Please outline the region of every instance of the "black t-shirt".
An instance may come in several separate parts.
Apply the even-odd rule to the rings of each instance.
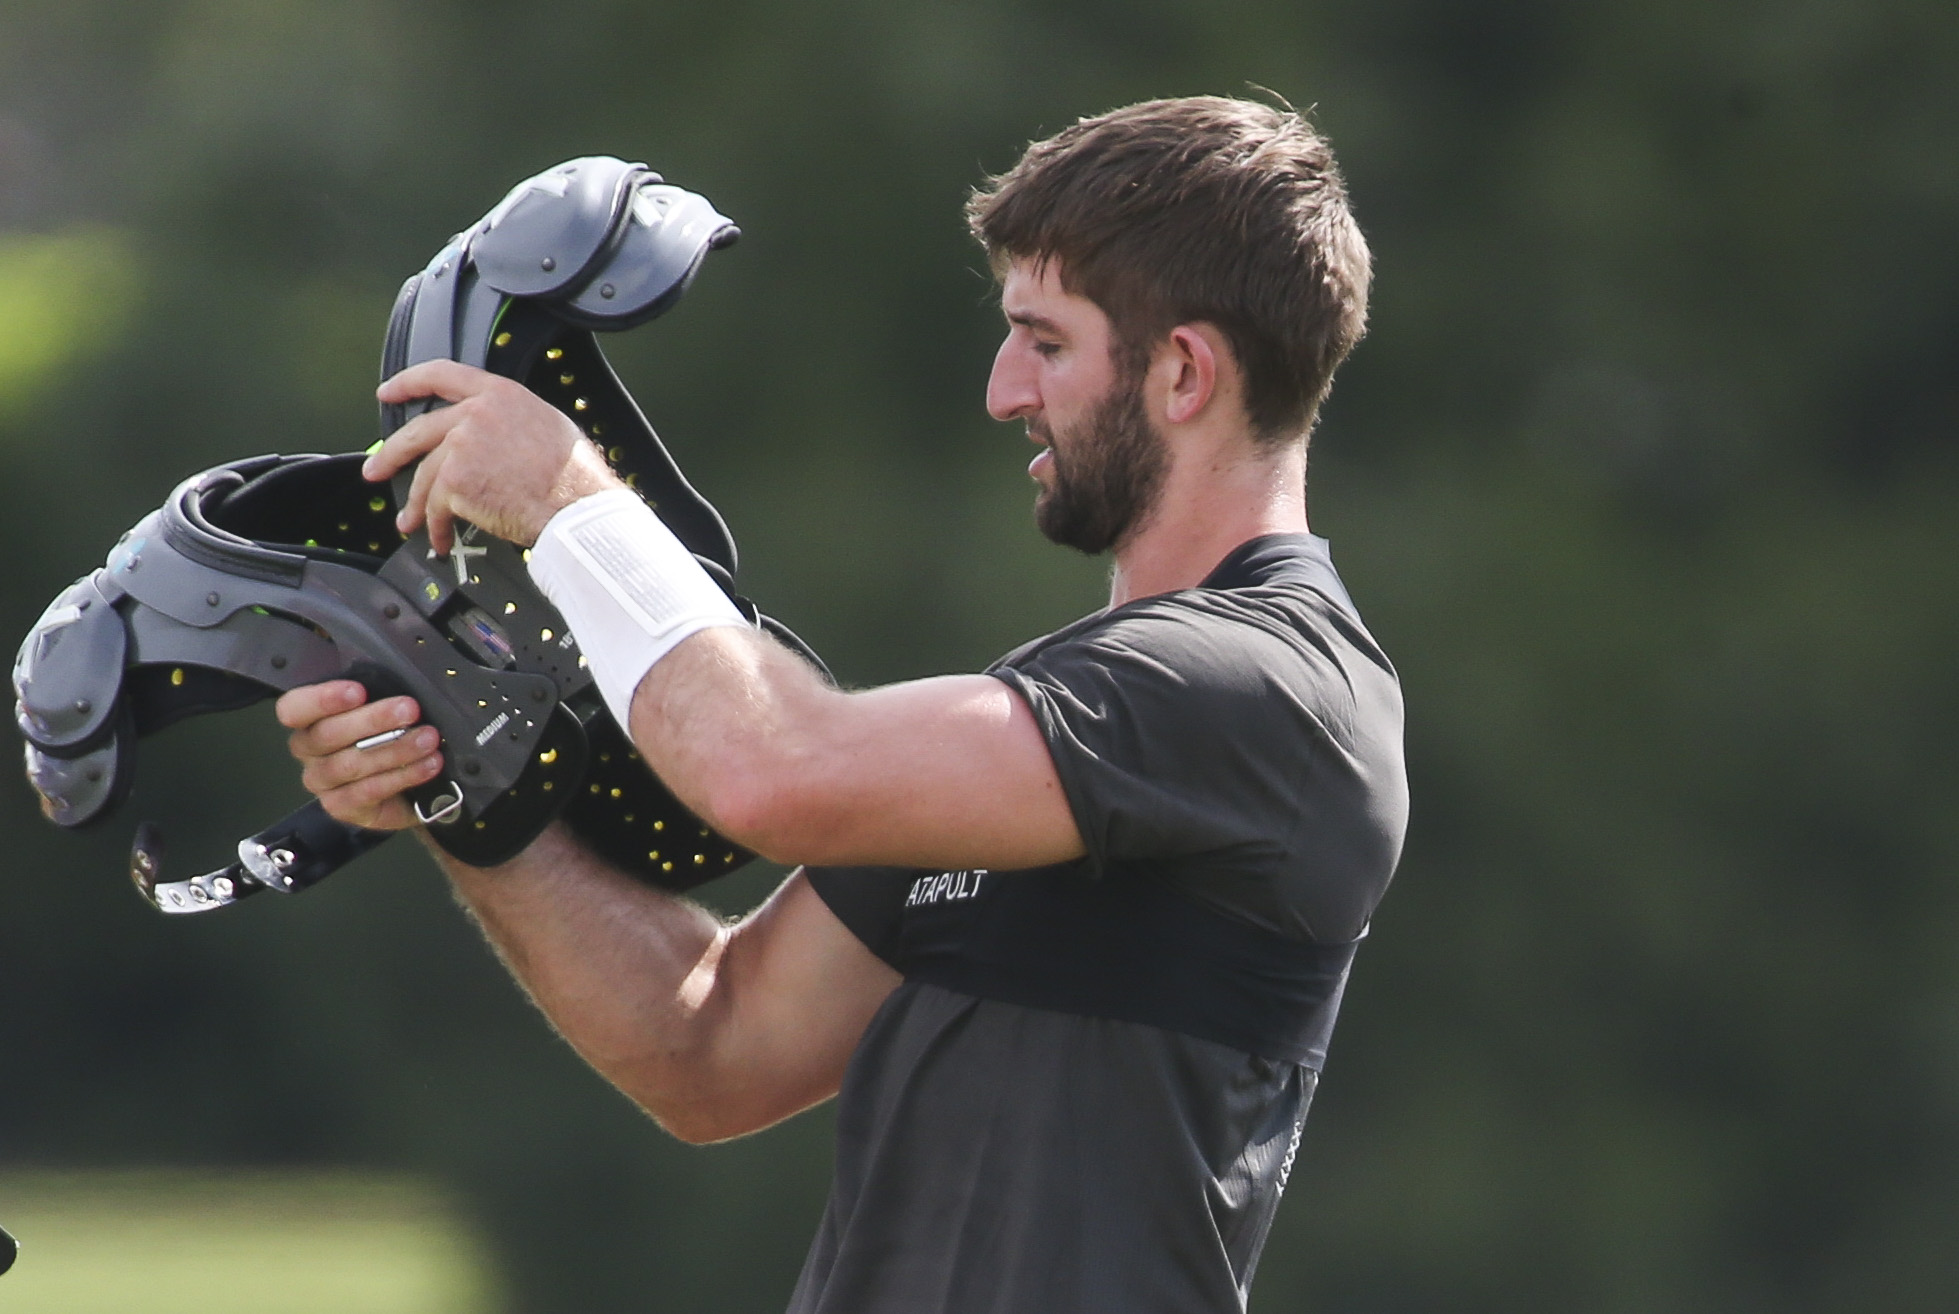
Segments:
[[[1079,861],[1023,872],[812,869],[811,884],[852,932],[906,977],[867,1028],[840,1091],[836,1174],[826,1212],[790,1307],[791,1314],[1040,1314],[1241,1311],[1305,1119],[1351,955],[1396,863],[1407,814],[1399,684],[1334,573],[1323,539],[1271,534],[1238,547],[1198,588],[1150,597],[1089,617],[1007,655],[989,673],[1014,687],[1036,714],[1088,853]]]

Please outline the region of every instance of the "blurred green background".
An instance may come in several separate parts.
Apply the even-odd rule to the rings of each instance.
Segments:
[[[607,345],[652,418],[742,539],[746,587],[858,683],[973,667],[1098,602],[1102,567],[1046,546],[1030,528],[1023,438],[980,406],[998,316],[958,212],[966,187],[1076,116],[1147,96],[1269,87],[1315,113],[1341,154],[1379,269],[1372,325],[1314,440],[1312,514],[1408,689],[1415,820],[1400,875],[1362,957],[1292,1189],[1263,1261],[1256,1311],[1948,1311],[1959,1294],[1959,683],[1952,678],[1959,630],[1959,10],[1946,1],[1340,0],[604,3],[0,0],[0,634],[9,643],[184,473],[247,453],[365,446],[380,338],[394,287],[518,178],[577,153],[638,157],[708,195],[746,230],[672,316]],[[119,873],[136,818],[164,819],[179,870],[208,865],[299,797],[267,711],[187,724],[147,748],[138,801],[99,834],[64,836],[38,820],[24,784],[0,787],[0,1219],[10,1173],[147,1166],[407,1174],[460,1201],[515,1312],[773,1311],[785,1300],[820,1208],[829,1166],[827,1111],[725,1148],[670,1143],[550,1036],[405,843],[302,897],[169,922],[139,904]],[[707,892],[735,909],[770,880],[751,871]]]
[[[499,1308],[496,1269],[453,1203],[424,1181],[371,1171],[296,1170],[289,1168],[211,1171],[139,1169],[46,1172],[9,1170],[0,1182],[0,1204],[10,1228],[27,1238],[25,1258],[6,1275],[0,1308],[30,1314],[459,1314],[490,1314]]]

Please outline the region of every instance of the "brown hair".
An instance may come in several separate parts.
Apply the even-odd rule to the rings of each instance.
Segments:
[[[1096,303],[1110,319],[1120,352],[1136,360],[1179,324],[1208,321],[1227,336],[1243,373],[1247,416],[1260,439],[1274,443],[1309,431],[1336,368],[1364,333],[1371,261],[1328,142],[1292,110],[1216,96],[1149,101],[1088,118],[1029,146],[1014,167],[975,190],[967,205],[968,223],[1000,276],[1012,259],[1059,260],[1063,287]]]

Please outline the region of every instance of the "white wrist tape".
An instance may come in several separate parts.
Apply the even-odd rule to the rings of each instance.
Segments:
[[[547,524],[530,553],[529,570],[533,580],[564,616],[591,668],[602,697],[619,725],[630,733],[630,709],[634,693],[648,670],[683,640],[705,628],[749,625],[727,596],[660,519],[632,490],[615,489],[586,497],[560,510]]]

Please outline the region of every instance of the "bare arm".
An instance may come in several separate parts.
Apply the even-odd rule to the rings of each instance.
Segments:
[[[798,871],[767,902],[737,923],[726,925],[697,904],[641,884],[602,863],[555,827],[514,862],[497,869],[472,869],[442,854],[438,859],[509,969],[580,1055],[680,1139],[696,1142],[724,1139],[764,1128],[835,1094],[857,1039],[899,978],[839,923]]]
[[[736,840],[783,861],[1016,869],[1067,861],[1084,852],[1079,833],[1038,725],[1024,701],[998,679],[974,675],[939,677],[849,693],[827,686],[798,658],[761,633],[718,627],[690,637],[648,672],[633,699],[632,736],[661,777],[698,813]]]
[[[860,944],[797,873],[754,913],[730,926],[687,900],[645,886],[607,866],[555,827],[515,861],[494,869],[471,868],[437,852],[438,860],[514,975],[578,1053],[677,1136],[690,1141],[718,1140],[760,1129],[834,1094],[863,1028],[900,978]],[[289,692],[278,706],[309,785],[333,815],[359,824],[396,829],[408,820],[399,792],[440,769],[417,732],[374,750],[355,749],[355,741],[414,719],[412,699],[390,699],[364,706],[359,685],[337,682]]]

